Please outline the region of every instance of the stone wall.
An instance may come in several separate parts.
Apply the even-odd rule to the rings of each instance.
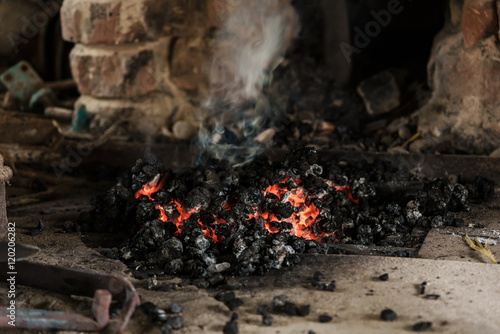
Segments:
[[[76,44],[70,55],[72,74],[82,95],[76,104],[75,109],[85,105],[88,113],[94,116],[94,124],[107,124],[121,118],[128,118],[129,131],[153,134],[161,132],[183,139],[188,139],[196,133],[198,124],[197,100],[208,88],[204,67],[211,56],[214,31],[236,4],[236,0],[210,0],[206,1],[188,0],[65,0],[61,9],[61,20],[64,39]]]
[[[488,154],[500,147],[500,71],[499,24],[500,0],[450,0],[450,15],[447,25],[436,37],[428,66],[429,85],[433,90],[432,100],[419,112],[419,126],[424,136],[452,151],[479,154]]]

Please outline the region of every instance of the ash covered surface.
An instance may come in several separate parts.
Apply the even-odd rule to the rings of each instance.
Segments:
[[[430,228],[445,225],[460,225],[464,222],[454,216],[456,212],[469,210],[469,191],[465,185],[452,183],[446,179],[437,179],[424,185],[423,189],[416,194],[403,196],[399,194],[377,195],[377,185],[390,180],[408,181],[415,178],[383,163],[351,165],[334,162],[319,163],[315,149],[298,147],[291,150],[283,161],[271,163],[266,158],[258,157],[249,165],[236,169],[220,161],[209,161],[206,165],[185,169],[175,173],[167,169],[159,162],[149,163],[139,160],[129,173],[105,194],[97,197],[93,203],[95,209],[79,218],[82,231],[113,232],[126,232],[127,236],[121,246],[105,254],[111,257],[118,258],[136,269],[192,276],[202,285],[211,286],[224,282],[224,275],[254,275],[296,264],[300,261],[299,254],[325,254],[338,252],[332,245],[339,243],[417,248]],[[473,185],[476,193],[483,189],[490,191],[490,181],[477,180]]]

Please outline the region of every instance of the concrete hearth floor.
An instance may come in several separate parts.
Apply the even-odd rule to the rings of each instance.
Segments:
[[[307,333],[311,330],[317,333],[410,333],[414,324],[423,321],[432,322],[431,333],[500,333],[500,283],[500,266],[490,263],[487,258],[469,248],[464,240],[465,233],[472,237],[478,236],[490,243],[494,254],[500,258],[500,245],[496,244],[500,236],[499,210],[500,200],[498,196],[486,205],[475,205],[470,213],[463,214],[466,223],[465,227],[436,229],[429,233],[419,253],[420,258],[401,258],[364,255],[304,255],[301,264],[290,269],[270,272],[262,277],[229,278],[229,284],[241,286],[234,293],[243,300],[243,305],[236,309],[240,333]],[[53,215],[45,220],[48,229],[40,235],[32,236],[30,232],[37,224],[36,219],[22,214],[21,210],[9,210],[10,219],[17,222],[17,242],[38,246],[42,250],[29,261],[116,274],[128,277],[135,286],[143,302],[149,301],[166,309],[173,302],[183,305],[184,327],[173,333],[222,333],[223,326],[230,319],[233,312],[213,297],[219,291],[199,289],[178,277],[158,278],[158,285],[149,291],[147,281],[132,278],[129,269],[120,262],[104,257],[95,249],[87,247],[82,240],[83,235],[58,233],[70,213],[62,214],[54,212],[58,206],[53,203],[43,203],[44,209]],[[49,293],[26,287],[17,286],[17,307],[81,312],[90,309],[90,301]],[[310,305],[310,314],[305,317],[292,317],[282,314],[273,314],[274,324],[269,327],[262,325],[262,317],[256,313],[259,304],[270,304],[274,296],[285,294],[297,305]],[[159,325],[150,322],[141,309],[137,309],[128,327],[129,333],[161,333]],[[323,272],[327,283],[335,279],[337,288],[334,292],[315,290],[308,281],[316,271]],[[398,313],[398,318],[391,322],[381,321],[380,314],[387,307]],[[2,282],[0,286],[0,304],[4,305],[8,302],[6,284]],[[175,291],[162,291],[161,287],[171,282],[182,283]],[[333,319],[328,323],[319,323],[318,316],[328,313]],[[75,211],[81,211],[83,201],[75,198]],[[21,333],[30,331],[0,329],[0,333]],[[421,282],[427,282],[425,293],[420,295]],[[390,278],[382,282],[378,277],[386,272]],[[429,294],[438,295],[437,299],[425,298]],[[65,211],[69,205],[66,199]]]

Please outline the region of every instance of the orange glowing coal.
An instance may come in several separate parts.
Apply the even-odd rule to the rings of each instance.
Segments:
[[[161,178],[161,174],[157,174],[153,180],[143,185],[142,189],[138,191],[135,195],[135,198],[137,199],[142,195],[146,195],[150,200],[154,199],[150,196],[153,194],[158,191],[162,189],[164,184],[166,180],[166,177]]]
[[[280,232],[278,229],[272,226],[272,222],[283,222],[292,224],[289,234],[309,240],[321,241],[326,236],[330,236],[335,234],[335,232],[331,233],[323,232],[317,224],[320,211],[313,202],[309,200],[309,194],[304,188],[300,186],[302,180],[293,178],[298,187],[289,189],[283,185],[290,177],[286,177],[278,184],[269,186],[262,192],[265,198],[270,193],[278,197],[278,201],[290,203],[295,208],[295,212],[290,217],[280,221],[273,212],[261,212],[260,207],[253,207],[254,213],[250,214],[246,220],[263,218],[264,222],[264,228],[271,234]],[[160,211],[159,219],[165,222],[174,224],[177,228],[174,237],[182,234],[183,222],[199,211],[194,209],[185,209],[178,200],[172,200],[169,204],[175,204],[176,213],[167,214],[163,205],[158,204],[154,207]],[[158,176],[154,180],[146,184],[135,194],[135,198],[139,198],[142,195],[146,196],[153,201],[152,195],[163,187],[166,180],[165,178],[160,180]],[[210,238],[215,242],[220,242],[224,240],[224,236],[218,236],[215,229],[198,219],[198,223],[206,238]],[[345,193],[348,199],[355,203],[359,203],[359,200],[353,198],[349,185],[343,186],[332,185],[336,191],[341,191]],[[225,221],[213,215],[214,221],[213,225],[224,224],[229,224]],[[223,207],[226,211],[231,209],[230,203],[225,203]]]

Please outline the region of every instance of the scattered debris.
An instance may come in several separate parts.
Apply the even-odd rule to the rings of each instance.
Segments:
[[[244,303],[243,302],[240,298],[237,298],[234,291],[224,291],[219,293],[215,296],[215,299],[222,302],[232,311],[233,311]]]
[[[390,309],[384,309],[381,313],[380,317],[381,317],[382,320],[387,321],[394,321],[396,318],[397,320],[397,313]]]
[[[238,319],[238,315],[237,313],[233,313],[231,320],[224,325],[223,332],[225,334],[238,334],[239,332],[237,320]]]
[[[389,280],[389,276],[388,273],[385,273],[381,275],[377,278],[381,281],[387,281]]]
[[[486,242],[483,246],[479,240],[480,239],[476,237],[474,241],[471,240],[467,234],[466,234],[465,238],[469,246],[473,249],[487,256],[492,263],[497,264],[499,264],[498,263],[490,249],[487,243]]]
[[[323,314],[319,316],[318,319],[319,322],[324,323],[330,322],[333,318],[329,315],[325,314]]]
[[[412,330],[415,332],[422,332],[426,331],[432,327],[432,322],[418,322],[412,326]]]
[[[321,272],[317,271],[318,272],[315,272],[313,276],[313,280],[319,282],[323,281],[325,278],[323,274]]]
[[[46,230],[46,227],[42,219],[40,217],[38,220],[38,224],[36,228],[31,230],[31,235],[34,236],[40,235],[40,234]]]
[[[420,286],[420,293],[421,295],[425,294],[425,291],[428,283],[425,281],[421,283]]]
[[[263,314],[262,317],[262,324],[266,326],[272,326],[273,322],[274,324],[274,319],[271,315],[267,314]]]
[[[168,317],[166,311],[160,307],[150,302],[146,302],[141,305],[141,307],[142,311],[146,314],[151,322],[164,322],[166,321]]]
[[[434,300],[436,300],[440,298],[440,295],[436,294],[428,294],[424,296],[425,299]]]

